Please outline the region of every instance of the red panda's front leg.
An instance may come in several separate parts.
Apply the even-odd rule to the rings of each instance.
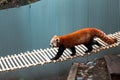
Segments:
[[[55,58],[54,56],[51,60],[55,60],[59,59],[59,56],[60,58],[66,48],[64,46],[60,46],[58,49],[58,51],[56,55],[55,54]]]
[[[85,51],[85,53],[91,52],[93,49],[92,45],[90,43],[89,45],[85,45],[85,48],[86,46],[88,50]]]
[[[70,49],[72,53],[72,54],[69,55],[74,56],[76,53],[75,47],[71,47]]]

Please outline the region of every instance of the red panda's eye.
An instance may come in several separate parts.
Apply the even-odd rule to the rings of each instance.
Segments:
[[[58,41],[58,39],[55,40]]]
[[[59,39],[56,39],[56,42],[59,42]]]

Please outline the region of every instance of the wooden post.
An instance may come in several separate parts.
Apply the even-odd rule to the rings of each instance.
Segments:
[[[77,72],[77,71],[79,64],[80,63],[74,63],[72,66],[68,76],[67,80],[75,80]]]

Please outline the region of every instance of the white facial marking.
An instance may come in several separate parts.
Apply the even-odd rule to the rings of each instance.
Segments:
[[[58,37],[55,35],[51,40],[50,42],[50,46],[53,47],[57,47],[57,45],[60,41],[60,39],[55,37]]]

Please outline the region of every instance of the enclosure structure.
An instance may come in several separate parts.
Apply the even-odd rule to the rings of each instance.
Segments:
[[[0,45],[0,56],[5,57],[3,56],[18,54],[22,52],[30,51],[30,52],[34,49],[36,50],[42,48],[40,49],[44,49],[49,48],[49,42],[52,36],[56,35],[55,34],[59,35],[63,35],[74,31],[85,27],[94,27],[102,29],[102,30],[108,34],[111,33],[118,32],[120,29],[120,1],[118,0],[67,0],[42,0],[40,1],[29,5],[18,7],[20,8],[15,8],[3,10],[0,11]],[[118,47],[103,51],[98,54],[95,54],[88,57],[86,55],[83,59],[83,57],[81,57],[68,61],[57,63],[56,64],[52,63],[48,65],[31,67],[32,68],[27,68],[20,70],[12,71],[10,76],[9,74],[8,76],[9,72],[1,73],[0,76],[4,77],[6,75],[10,78],[15,76],[14,74],[16,73],[17,78],[22,78],[32,80],[39,78],[44,79],[42,80],[50,79],[50,77],[55,76],[60,76],[68,73],[71,66],[72,62],[78,61],[82,62],[87,60],[98,58],[103,56],[103,55],[115,53],[118,54],[119,52],[119,47]]]

